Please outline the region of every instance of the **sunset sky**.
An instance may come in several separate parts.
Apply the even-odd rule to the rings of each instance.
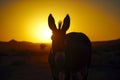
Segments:
[[[55,18],[56,24],[57,26],[59,20],[63,20],[67,13],[68,14],[69,14],[71,21],[70,27],[67,33],[70,32],[81,32],[85,33],[89,37],[91,41],[94,41],[111,40],[120,38],[120,1],[118,0],[50,0],[52,1],[48,0],[0,0],[0,41],[8,41],[12,39],[14,39],[18,41],[22,41],[39,42],[51,42],[51,37],[50,39],[51,33],[51,31],[48,26],[48,17],[51,12],[54,18]]]

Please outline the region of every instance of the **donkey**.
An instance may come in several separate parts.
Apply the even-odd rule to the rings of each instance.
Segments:
[[[66,32],[68,29],[70,25],[70,18],[68,14],[67,14],[65,18],[64,17],[63,25],[61,21],[60,23],[59,21],[58,28],[56,27],[54,18],[53,17],[51,13],[48,18],[48,23],[49,27],[52,31],[53,34],[51,38],[52,40],[52,47],[50,51],[50,53],[48,57],[48,61],[50,65],[52,73],[53,79],[55,80],[59,80],[60,76],[59,78],[60,72],[64,74],[64,80],[70,80],[72,77],[72,80],[77,80],[81,79],[83,80],[87,80],[88,73],[88,69],[91,61],[91,43],[89,39],[85,34],[80,32],[81,33],[73,32],[66,34]]]

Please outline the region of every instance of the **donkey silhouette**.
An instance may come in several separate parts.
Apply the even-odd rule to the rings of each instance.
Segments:
[[[83,80],[87,80],[89,66],[91,61],[91,43],[88,37],[83,33],[72,32],[67,34],[66,33],[66,32],[68,29],[70,25],[70,18],[68,14],[66,16],[63,22],[63,25],[62,22],[59,22],[58,25],[58,29],[56,26],[55,21],[51,13],[48,18],[48,23],[49,27],[52,31],[53,34],[51,38],[52,40],[52,47],[50,51],[50,53],[48,57],[48,61],[50,65],[52,73],[53,79],[56,80],[60,80],[60,76],[59,78],[60,73],[63,73],[64,75],[64,80],[71,80],[72,77],[72,80],[77,80],[81,79]]]

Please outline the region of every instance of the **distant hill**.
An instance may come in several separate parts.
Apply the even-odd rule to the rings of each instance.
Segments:
[[[120,51],[120,39],[118,39],[116,40],[104,41],[92,42],[92,45],[93,49],[97,49],[107,51],[111,52],[109,51]]]
[[[120,44],[120,39],[116,39],[116,40],[104,41],[98,41],[92,42],[92,46],[94,47],[98,47],[107,45],[111,46],[109,45],[116,45]]]
[[[6,50],[5,51],[10,49],[19,50],[38,50],[36,51],[40,50],[40,46],[42,49],[42,47],[49,46],[50,48],[50,44],[46,44],[42,43],[41,44],[39,43],[35,43],[24,41],[17,41],[13,39],[8,42],[4,42],[0,41],[0,51]],[[118,40],[103,41],[98,41],[92,42],[92,45],[93,49],[108,49],[113,50],[120,49],[120,39],[116,39]]]
[[[29,50],[35,50],[39,49],[39,44],[35,44],[30,42],[20,42],[13,40],[12,40],[8,42],[0,42],[0,46],[1,50],[0,51],[3,50],[15,49],[16,50],[26,50],[24,49]]]
[[[0,41],[0,55],[7,55],[12,54],[16,54],[20,53],[21,55],[21,53],[30,52],[30,53],[35,52],[36,53],[42,51],[42,49],[44,49],[47,45],[48,47],[46,48],[50,47],[50,45],[41,43],[42,44],[38,43],[34,43],[25,41],[21,41],[11,40],[8,42],[4,42]]]
[[[120,39],[116,39],[118,40],[104,41],[102,41],[92,42],[92,64],[95,65],[107,65],[111,64],[114,65],[112,64],[120,65]],[[46,54],[47,53],[46,57],[47,56],[48,56],[50,50],[51,44],[35,43],[23,41],[17,41],[13,39],[13,40],[8,41],[10,42],[0,42],[0,56],[6,56],[11,55],[9,56],[20,55],[42,55],[42,56]]]

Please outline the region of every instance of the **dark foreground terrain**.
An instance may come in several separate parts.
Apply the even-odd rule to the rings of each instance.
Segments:
[[[40,67],[42,66],[37,66],[33,65],[35,66],[29,65],[20,65],[18,66],[2,66],[1,69],[2,69],[1,72],[1,78],[0,80],[52,80],[50,69],[48,66],[44,66]],[[90,67],[89,73],[88,80],[120,80],[120,69],[116,68],[108,67],[92,67],[91,69]]]
[[[42,44],[43,45],[37,44],[36,44],[25,42],[21,42],[11,41],[9,42],[0,42],[0,76],[0,80],[52,80],[51,73],[49,65],[47,61],[48,53],[49,53],[50,45]],[[93,51],[92,60],[92,64],[89,70],[89,73],[88,80],[120,80],[120,40],[115,40],[113,41],[97,42],[93,42]]]
[[[1,79],[0,80],[51,80],[50,71],[50,69],[49,68],[45,66],[45,67],[36,66],[28,65],[23,65],[21,66],[6,66],[5,68],[5,66],[0,69],[2,69],[1,72]]]

